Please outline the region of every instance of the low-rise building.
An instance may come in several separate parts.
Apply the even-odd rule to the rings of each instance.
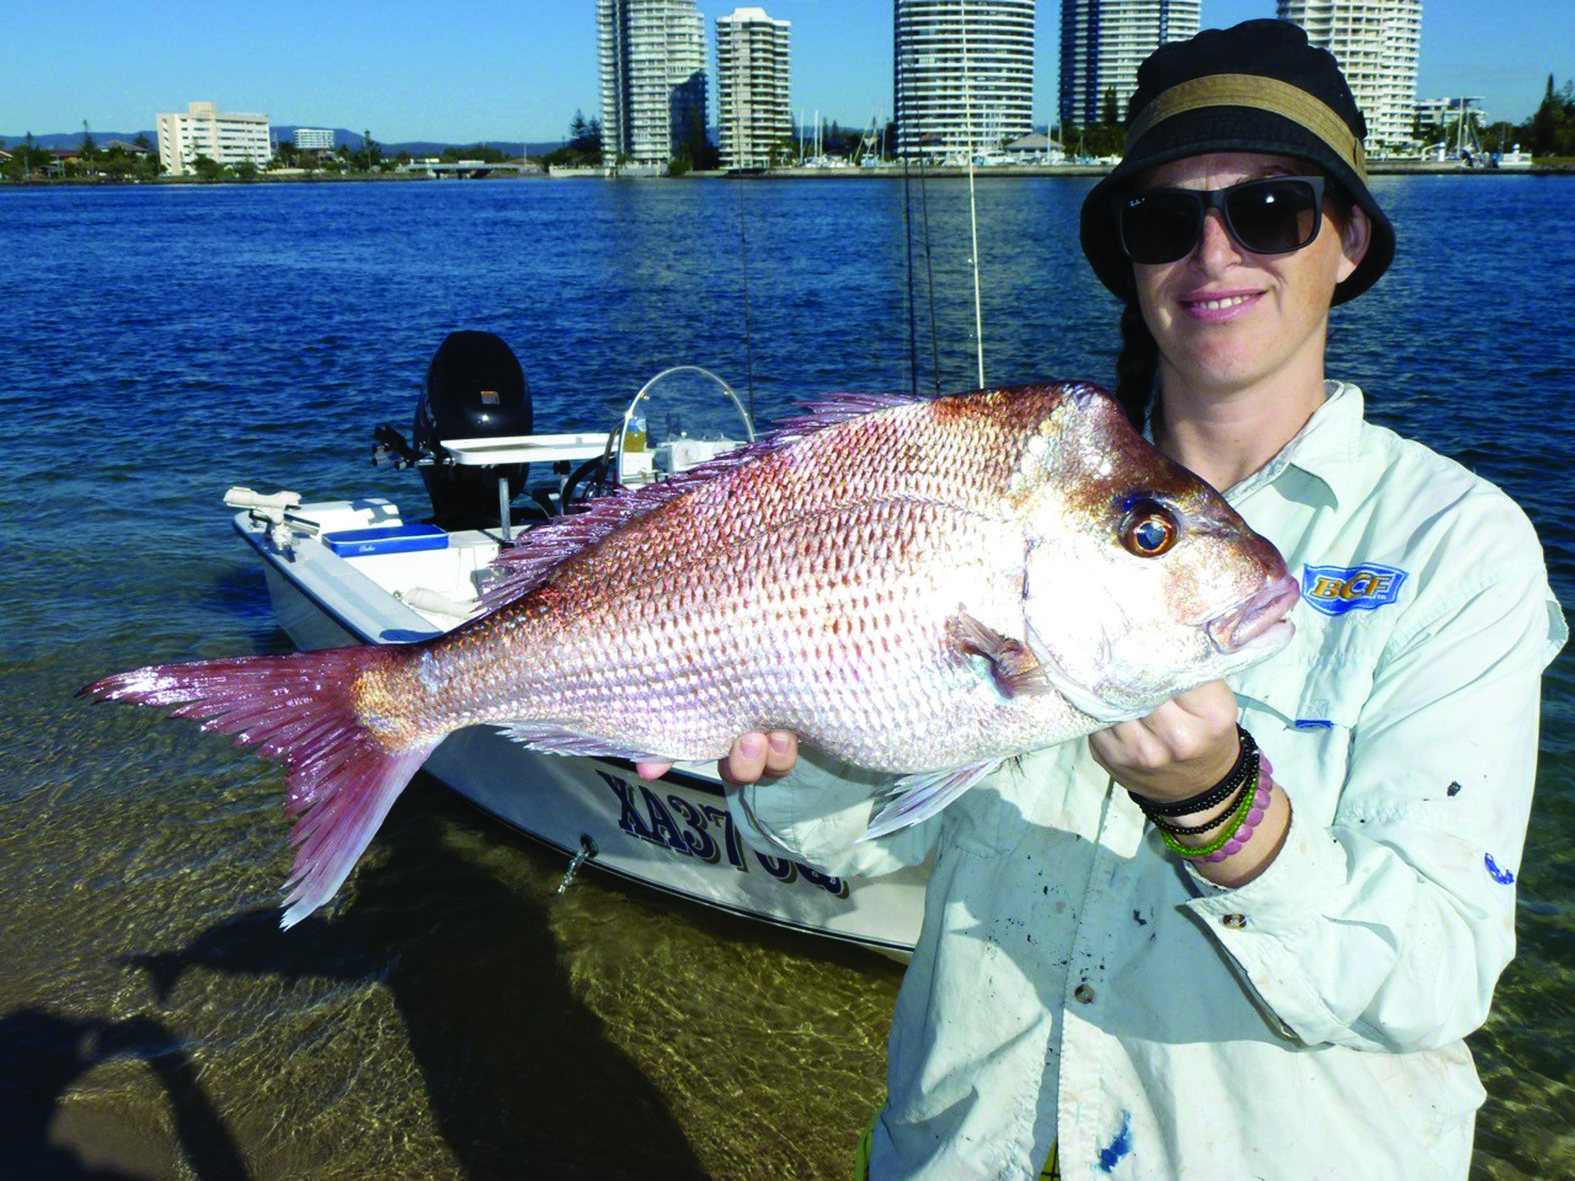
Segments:
[[[301,150],[332,150],[334,146],[334,133],[331,129],[309,128],[297,128],[294,133],[294,142],[296,147]]]
[[[1479,96],[1461,97],[1446,97],[1431,99],[1419,99],[1416,104],[1416,118],[1419,125],[1425,128],[1447,129],[1453,127],[1464,117],[1480,126],[1489,122],[1483,106],[1483,99]]]
[[[1066,158],[1063,145],[1046,134],[1035,132],[1005,144],[1004,150],[1008,157],[1016,161],[1028,160],[1050,163],[1058,163]]]
[[[269,116],[259,114],[219,112],[214,102],[190,102],[186,113],[158,113],[157,118],[158,149],[161,163],[171,176],[191,175],[195,159],[201,155],[227,166],[248,162],[264,167],[272,156]]]

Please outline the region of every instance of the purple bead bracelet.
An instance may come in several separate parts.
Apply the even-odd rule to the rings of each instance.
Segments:
[[[1239,852],[1251,838],[1255,829],[1262,821],[1267,811],[1273,790],[1272,767],[1267,757],[1260,754],[1260,764],[1255,793],[1250,809],[1235,833],[1224,846],[1201,859],[1211,863],[1219,863]]]

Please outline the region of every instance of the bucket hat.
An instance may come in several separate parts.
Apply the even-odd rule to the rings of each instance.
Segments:
[[[1256,152],[1297,157],[1315,164],[1367,214],[1373,226],[1368,251],[1354,272],[1336,287],[1332,303],[1339,304],[1360,295],[1381,276],[1395,256],[1394,229],[1368,189],[1364,145],[1366,122],[1332,53],[1310,45],[1304,29],[1287,21],[1261,18],[1163,45],[1142,62],[1128,112],[1125,157],[1087,196],[1081,210],[1080,243],[1094,271],[1107,288],[1125,301],[1134,296],[1132,265],[1120,246],[1113,203],[1145,170],[1179,159],[1213,152]]]

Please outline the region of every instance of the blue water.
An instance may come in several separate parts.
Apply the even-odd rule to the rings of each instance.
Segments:
[[[279,937],[272,909],[286,864],[276,771],[224,744],[130,710],[82,706],[70,693],[101,673],[149,661],[281,649],[260,577],[231,533],[218,498],[231,482],[325,496],[383,491],[417,505],[419,480],[366,466],[373,423],[407,424],[432,349],[454,328],[496,331],[523,360],[541,430],[604,429],[641,382],[669,364],[703,363],[751,395],[765,423],[826,390],[959,389],[976,384],[965,184],[914,186],[914,347],[910,347],[904,186],[898,181],[836,180],[749,183],[460,182],[0,190],[0,414],[8,439],[0,491],[0,707],[6,753],[0,795],[0,1144],[46,1176],[80,1176],[88,1164],[126,1176],[836,1176],[883,1085],[884,1034],[899,971],[880,959],[680,907],[590,878],[558,898],[560,862],[508,837],[418,779],[333,914]],[[1559,598],[1575,604],[1569,399],[1575,388],[1575,182],[1552,176],[1380,177],[1374,186],[1400,232],[1400,258],[1380,286],[1335,316],[1329,371],[1363,385],[1372,415],[1494,479],[1524,505],[1542,534]],[[1518,1179],[1575,1169],[1575,659],[1565,655],[1546,680],[1542,770],[1529,847],[1519,866],[1521,954],[1503,980],[1489,1027],[1471,1040],[1491,1096],[1479,1123],[1477,1176]],[[1088,179],[988,179],[979,181],[983,351],[991,384],[1061,377],[1112,379],[1116,311],[1076,250],[1076,213]]]

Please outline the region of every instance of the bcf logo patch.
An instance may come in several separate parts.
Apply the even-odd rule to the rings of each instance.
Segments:
[[[1353,610],[1372,610],[1397,600],[1400,589],[1408,577],[1408,572],[1374,563],[1345,568],[1330,566],[1304,565],[1303,581],[1303,597],[1311,607],[1329,616],[1337,616]]]

